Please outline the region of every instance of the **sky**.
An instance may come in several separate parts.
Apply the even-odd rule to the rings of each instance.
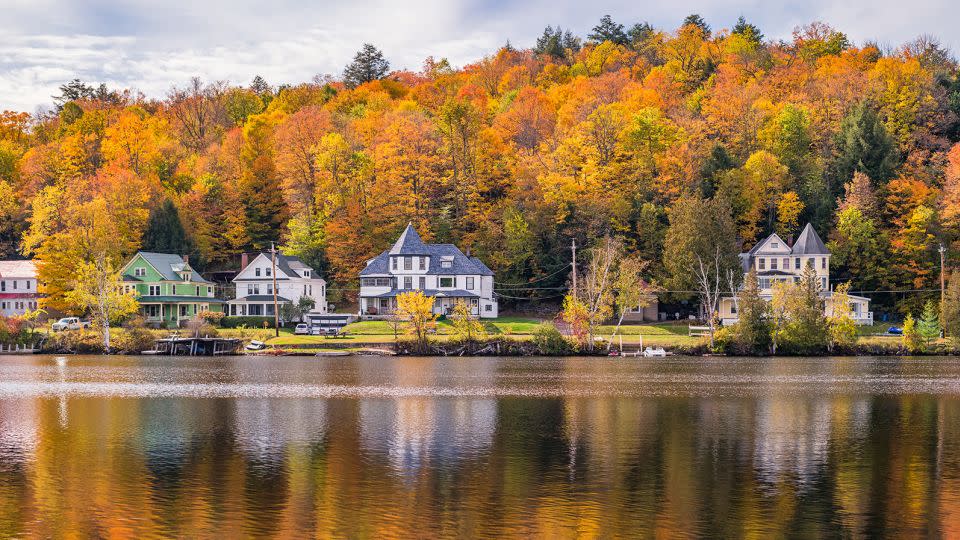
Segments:
[[[528,0],[513,2],[502,0],[347,0],[338,2],[277,0],[253,2],[242,0],[3,0],[3,15],[0,19],[0,109],[34,112],[40,107],[50,107],[59,86],[75,77],[92,84],[106,83],[110,88],[131,88],[151,97],[163,97],[172,85],[184,85],[192,76],[246,85],[257,73],[273,85],[304,82],[322,74],[338,75],[363,43],[370,42],[382,49],[394,69],[419,70],[427,56],[444,57],[458,67],[493,53],[508,40],[518,49],[531,46],[546,24],[558,25],[584,37],[605,13],[626,26],[643,20],[663,29],[675,29],[686,15],[699,12],[714,29],[730,28],[741,14],[759,27],[769,39],[789,38],[794,27],[818,20],[827,22],[858,44],[871,40],[893,48],[922,34],[934,36],[954,52],[960,51],[960,33],[952,32],[959,12],[954,0],[793,0],[782,2],[751,0],[676,0],[669,2]]]

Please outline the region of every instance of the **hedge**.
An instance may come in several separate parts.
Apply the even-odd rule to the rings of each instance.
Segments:
[[[236,328],[242,326],[249,328],[264,328],[266,323],[266,328],[273,328],[275,320],[273,316],[229,316],[221,319],[219,325],[223,328]]]

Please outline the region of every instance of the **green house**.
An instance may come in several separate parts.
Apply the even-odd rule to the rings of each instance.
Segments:
[[[140,251],[121,270],[125,292],[137,291],[140,308],[140,312],[148,323],[163,326],[178,326],[182,323],[190,320],[202,311],[221,312],[224,301],[215,297],[214,283],[202,278],[180,255]]]

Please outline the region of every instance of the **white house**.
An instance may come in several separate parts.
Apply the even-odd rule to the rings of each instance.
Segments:
[[[297,304],[302,297],[311,298],[316,303],[310,313],[327,313],[326,288],[326,281],[318,276],[313,269],[305,264],[296,257],[284,255],[278,252],[276,256],[276,276],[273,275],[273,265],[270,253],[259,253],[251,261],[246,253],[242,257],[241,270],[233,280],[236,290],[236,297],[228,302],[230,316],[274,316],[274,278],[276,282],[278,304]]]
[[[772,298],[774,285],[779,282],[799,282],[806,266],[813,266],[820,281],[821,297],[824,301],[825,314],[829,316],[833,314],[833,294],[829,280],[830,260],[831,254],[812,226],[807,224],[793,245],[784,241],[775,233],[755,245],[749,252],[740,254],[741,265],[745,274],[752,268],[755,270],[759,283],[760,297],[768,301]],[[849,299],[851,314],[856,324],[873,324],[873,314],[869,309],[870,299],[850,294]],[[719,309],[720,317],[724,325],[735,324],[738,319],[735,298],[727,296],[721,299]]]
[[[0,261],[0,315],[8,317],[22,315],[27,312],[36,310],[39,296],[37,289],[37,270],[34,262],[27,260],[14,260],[10,261]]]
[[[434,312],[438,314],[449,314],[457,301],[468,301],[474,315],[485,318],[494,318],[498,316],[498,304],[494,294],[494,273],[477,258],[468,255],[452,244],[425,244],[412,225],[408,225],[391,249],[368,261],[366,266],[360,273],[360,289],[359,300],[361,317],[376,317],[390,315],[396,307],[396,295],[407,291],[419,290],[434,298]]]

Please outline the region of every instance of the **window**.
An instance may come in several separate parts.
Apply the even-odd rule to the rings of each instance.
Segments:
[[[208,296],[211,295],[212,295],[212,288],[211,286],[207,286],[207,292]]]
[[[391,260],[392,270],[397,270],[398,268],[397,259],[396,257],[392,257]]]
[[[827,259],[825,256],[823,259],[822,257],[821,267],[822,269],[826,269],[827,265]]]
[[[266,287],[266,294],[268,295],[272,295],[273,293],[273,288],[272,284],[267,284]]]
[[[361,286],[374,287],[389,287],[393,284],[391,278],[362,278],[361,281]]]
[[[161,294],[160,289],[161,289],[160,285],[149,285],[148,288],[148,295],[151,296],[158,296]]]
[[[801,267],[801,261],[799,257],[796,257],[794,260],[794,268],[799,270]]]
[[[736,303],[733,303],[731,306],[731,314],[737,314],[737,308]]]
[[[827,279],[826,277],[822,277],[821,280],[821,286],[822,290],[826,291],[827,289]]]
[[[252,295],[253,293],[253,285],[251,284],[247,284],[247,295]]]
[[[12,281],[13,285],[13,289],[16,290],[18,287],[18,282],[15,280]]]
[[[420,276],[419,279],[419,289],[423,290],[426,289],[426,277],[424,276]]]
[[[771,284],[769,278],[759,278],[759,287],[762,289],[769,289]]]
[[[452,267],[452,261],[441,261],[441,268],[446,268],[448,269]]]
[[[422,270],[426,270],[426,267],[427,257],[420,257],[419,260],[419,269]]]
[[[777,270],[778,268],[778,259],[774,258],[772,258],[771,261],[771,267],[770,265],[771,270]]]
[[[0,291],[5,291],[6,289],[6,281],[0,281]]]
[[[189,306],[187,305],[181,305],[180,308],[180,316],[188,316],[189,314]]]
[[[771,244],[771,248],[773,249],[777,249],[779,246],[778,242],[772,242]]]
[[[148,305],[144,306],[145,314],[150,317],[154,318],[159,316],[160,306],[154,304],[152,305]]]
[[[306,278],[311,278],[311,271],[309,270],[304,270],[303,272],[303,276]]]
[[[196,286],[196,296],[201,296],[201,288],[200,286]]]
[[[403,288],[406,289],[412,289],[413,287],[413,280],[412,276],[405,276],[403,282]]]
[[[413,258],[409,256],[405,256],[404,258],[403,256],[403,269],[406,271],[412,270],[413,266]]]
[[[135,269],[135,277],[144,277],[146,272],[144,267],[138,267],[136,268]]]
[[[257,267],[256,269],[255,267],[255,275],[256,277],[260,277],[261,275],[261,268]]]
[[[785,270],[789,269],[790,265],[790,259],[785,257],[782,261],[782,268]]]
[[[28,279],[25,283],[27,291],[31,289],[31,281],[29,280]]]
[[[473,290],[474,288],[474,277],[470,276],[465,278],[466,280],[466,289],[469,290]]]
[[[451,288],[455,286],[455,278],[451,277],[439,277],[439,288]]]
[[[489,312],[492,311],[492,306],[490,304],[486,304],[488,305],[485,305],[485,311]]]
[[[268,278],[269,277],[272,275],[272,269],[271,267],[267,267],[266,269],[265,267],[265,274]]]
[[[759,258],[758,261],[758,269],[761,270],[765,270],[766,268],[765,262],[766,262],[764,258]]]
[[[254,284],[253,287],[253,294],[255,295],[259,295],[260,293],[260,289],[259,284]]]

